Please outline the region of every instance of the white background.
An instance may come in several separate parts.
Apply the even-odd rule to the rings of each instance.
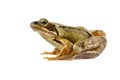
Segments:
[[[120,80],[120,45],[120,28],[119,30],[120,24],[120,4],[119,0],[1,0],[0,3],[0,80]],[[98,57],[94,59],[83,60],[65,61],[49,61],[43,60],[40,54],[41,52],[48,51],[52,51],[53,47],[35,32],[29,26],[31,22],[35,20],[39,20],[41,18],[46,18],[50,21],[61,23],[66,25],[77,26],[83,26],[90,30],[95,29],[101,29],[105,31],[107,36],[108,43],[106,48],[102,54]]]

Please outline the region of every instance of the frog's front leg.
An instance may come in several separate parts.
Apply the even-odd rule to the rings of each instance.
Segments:
[[[87,39],[83,41],[78,41],[74,44],[73,49],[73,55],[74,53],[73,59],[86,59],[93,58],[97,57],[101,52],[102,54],[102,50],[103,51],[105,47],[107,42],[105,38],[105,37],[98,36],[94,36],[92,37]]]
[[[57,48],[56,48],[51,52],[46,52],[46,50],[43,54],[42,52],[42,56],[44,54],[56,55],[61,51]]]
[[[56,57],[52,57],[48,58],[50,57],[46,57],[43,59],[54,60],[63,60],[70,59],[69,55],[71,54],[73,45],[71,42],[66,39],[61,38],[59,39],[60,38],[56,39],[55,38],[54,43],[55,47],[59,49],[60,51]]]

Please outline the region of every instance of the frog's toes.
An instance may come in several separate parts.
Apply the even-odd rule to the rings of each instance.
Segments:
[[[42,55],[47,54],[51,54],[51,52],[46,52],[46,51],[40,54]]]
[[[44,51],[46,52],[41,53],[41,55],[48,54],[53,55],[57,55],[53,52],[48,52]]]
[[[71,56],[67,55],[68,56],[64,55],[63,56],[51,57],[46,57],[43,59],[52,60],[73,60],[73,58]]]
[[[42,59],[47,59],[49,61],[56,60],[56,58],[52,57],[45,57]]]

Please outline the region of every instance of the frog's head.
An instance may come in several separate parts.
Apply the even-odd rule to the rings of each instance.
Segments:
[[[31,28],[35,31],[41,31],[42,28],[46,28],[46,27],[48,24],[48,20],[43,18],[42,17],[39,21],[35,21],[30,24]]]
[[[49,33],[57,35],[58,33],[54,24],[51,24],[47,19],[43,18],[42,17],[39,21],[35,21],[30,24],[31,27],[34,31],[41,32]]]

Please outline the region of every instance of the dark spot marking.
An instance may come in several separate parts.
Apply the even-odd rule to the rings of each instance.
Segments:
[[[34,24],[38,24],[38,21],[34,21]]]
[[[73,27],[68,27],[68,28],[72,29],[76,29]]]
[[[80,30],[82,29],[77,29]]]
[[[63,45],[63,43],[56,39],[53,39],[54,41],[58,43]]]
[[[83,42],[78,46],[84,48],[85,48],[84,42]]]
[[[66,28],[66,26],[59,26],[62,28]]]
[[[53,31],[57,33],[58,36],[59,34],[55,26],[55,25],[49,23],[45,28],[49,30],[49,31]]]

